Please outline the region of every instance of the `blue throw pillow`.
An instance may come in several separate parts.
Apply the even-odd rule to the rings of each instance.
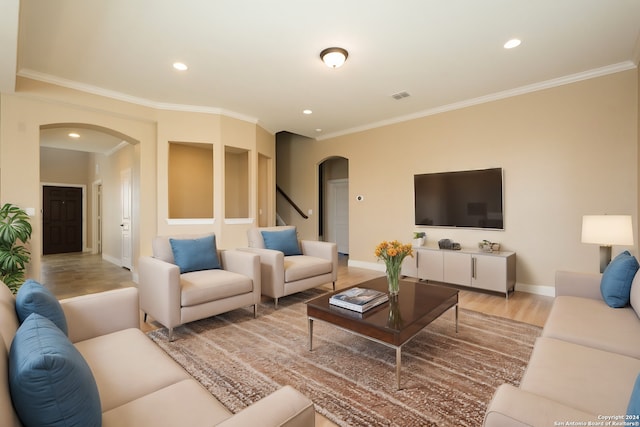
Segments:
[[[632,391],[627,409],[627,415],[640,416],[640,375],[638,375],[635,381],[634,387]],[[637,418],[629,418],[633,420],[637,420]]]
[[[261,231],[261,232],[266,248],[276,250],[283,252],[285,256],[296,255],[302,255],[299,245],[295,228],[288,229],[277,231]]]
[[[81,426],[86,427],[101,426],[102,420],[101,406],[98,389],[90,368],[82,356],[58,327],[46,318],[34,313],[29,316],[18,329],[11,345],[9,356],[9,384],[13,405],[24,427],[37,426]]]
[[[624,251],[614,258],[604,271],[601,281],[600,288],[603,299],[610,306],[614,308],[619,308],[627,306],[630,300],[630,291],[632,282],[639,267],[638,260],[627,251]]]
[[[221,267],[218,257],[216,245],[215,234],[201,238],[193,239],[169,239],[172,249],[175,262],[180,268],[180,273],[184,273],[203,270],[220,269]]]
[[[59,302],[49,289],[32,279],[28,279],[19,289],[16,296],[16,313],[21,324],[27,317],[33,313],[37,313],[50,320],[59,327],[64,334],[68,336],[68,328],[64,312]]]

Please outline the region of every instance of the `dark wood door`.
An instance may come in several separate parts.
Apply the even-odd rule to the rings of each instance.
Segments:
[[[49,254],[75,252],[82,252],[82,217],[83,213],[82,209],[82,189],[74,187],[43,186],[43,254]]]

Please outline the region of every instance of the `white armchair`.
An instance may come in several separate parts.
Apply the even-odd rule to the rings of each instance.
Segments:
[[[337,247],[335,243],[309,240],[298,240],[296,236],[296,228],[292,226],[278,226],[276,227],[261,227],[251,228],[247,232],[249,247],[238,250],[259,254],[261,266],[261,278],[262,294],[274,299],[275,306],[277,309],[279,298],[332,282],[334,291],[337,278],[338,260]],[[280,238],[272,238],[282,231],[283,235],[294,236],[287,242]],[[291,251],[268,248],[278,247],[278,244],[288,245]],[[269,244],[276,239],[276,244]],[[265,234],[267,238],[267,243],[265,243]]]
[[[144,313],[145,323],[148,314],[169,330],[169,339],[173,340],[173,329],[180,325],[236,309],[253,305],[254,317],[256,317],[261,295],[261,277],[260,258],[255,254],[233,250],[217,251],[215,247],[215,235],[210,234],[195,236],[160,236],[153,239],[153,256],[142,256],[139,261],[139,282],[140,308]],[[183,271],[185,255],[188,262],[198,258],[200,254],[208,251],[183,252],[178,255],[180,263],[175,260],[172,244],[184,244],[189,241],[199,241],[213,236],[212,250],[216,252],[220,268],[205,269],[201,264],[195,271]]]

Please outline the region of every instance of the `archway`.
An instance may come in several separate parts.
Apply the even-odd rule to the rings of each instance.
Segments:
[[[84,123],[55,123],[40,126],[40,172],[42,211],[42,254],[64,252],[72,252],[66,250],[47,252],[47,242],[56,238],[63,239],[67,236],[61,227],[67,227],[67,211],[56,208],[56,202],[60,207],[66,202],[62,199],[46,200],[45,195],[49,190],[82,189],[81,228],[82,243],[79,250],[100,254],[106,260],[123,267],[132,269],[133,242],[139,240],[135,212],[139,212],[137,196],[132,197],[137,191],[133,183],[140,181],[134,145],[139,142],[115,130]],[[124,181],[123,176],[129,177]]]
[[[318,205],[319,209],[318,234],[321,240],[337,243],[338,252],[345,255],[349,253],[349,162],[347,158],[336,156],[327,158],[319,164],[318,170],[319,196]]]

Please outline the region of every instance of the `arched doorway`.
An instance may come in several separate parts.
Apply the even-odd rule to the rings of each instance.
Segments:
[[[134,237],[137,232],[134,219],[135,202],[133,183],[136,179],[137,170],[134,145],[137,141],[114,130],[84,123],[57,123],[40,126],[40,177],[42,196],[42,254],[78,252],[91,252],[114,264],[131,269]],[[67,194],[80,193],[79,199],[67,200]],[[67,244],[69,239],[81,239],[80,243]],[[77,205],[72,209],[66,206]]]
[[[341,157],[330,157],[321,162],[318,169],[319,179],[319,210],[320,214],[318,234],[322,240],[337,243],[338,252],[345,255],[349,253],[349,164],[348,159]]]

